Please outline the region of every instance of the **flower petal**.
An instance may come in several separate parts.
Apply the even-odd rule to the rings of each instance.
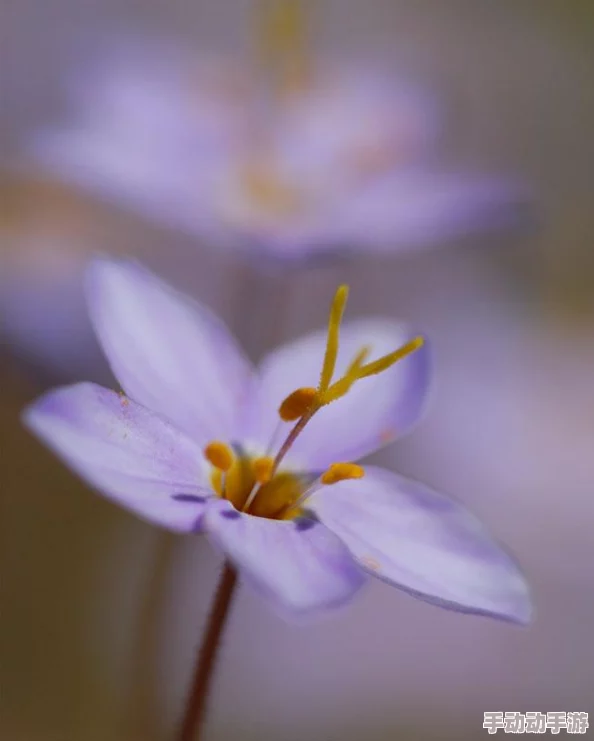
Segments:
[[[237,419],[251,376],[251,369],[224,325],[207,309],[177,293],[149,272],[132,262],[97,259],[90,265],[87,276],[87,295],[92,319],[102,345],[114,372],[125,391],[136,401],[170,420],[202,445],[214,438],[231,439],[236,430]]]
[[[340,213],[333,213],[333,222],[339,225],[346,243],[364,244],[386,252],[434,246],[484,229],[500,229],[522,226],[527,221],[529,198],[522,185],[502,179],[464,175],[434,171],[413,170],[394,174],[376,182],[340,204]]]
[[[530,620],[532,608],[527,584],[513,560],[495,543],[480,522],[460,505],[423,485],[379,468],[367,467],[365,477],[358,481],[347,481],[325,488],[313,495],[308,504],[325,525],[340,537],[360,563],[375,575],[421,598],[447,608],[525,623]]]
[[[204,522],[206,531],[214,542],[239,569],[242,575],[259,591],[283,611],[300,614],[343,605],[364,583],[365,575],[340,540],[316,520],[273,520],[240,513],[226,500],[212,500],[207,509]]]
[[[297,464],[312,469],[323,469],[333,462],[356,460],[383,446],[409,430],[417,420],[423,408],[429,382],[430,368],[428,347],[424,346],[383,373],[360,380],[344,397],[320,410],[292,445],[290,458]],[[284,398],[298,387],[317,385],[323,361],[326,339],[326,331],[311,334],[277,349],[266,357],[260,369],[260,382],[254,396],[245,437],[264,447],[268,445],[278,424],[278,409]],[[366,319],[343,325],[341,330],[339,351],[334,379],[338,379],[361,348],[366,345],[371,347],[370,360],[395,350],[415,335],[404,325],[381,319]]]
[[[73,116],[55,126],[38,129],[29,136],[28,147],[31,161],[63,179],[122,204],[157,223],[207,237],[218,236],[221,230],[212,213],[216,183],[221,171],[235,155],[246,126],[246,105],[241,95],[233,94],[230,88],[235,77],[234,68],[219,56],[195,58],[193,52],[162,41],[130,38],[115,39],[110,36],[109,42],[89,64],[77,67],[70,80]]]
[[[24,412],[24,423],[83,478],[113,501],[152,522],[177,531],[194,531],[202,515],[205,500],[212,495],[203,482],[201,451],[195,443],[152,412],[114,392],[89,383],[82,383],[48,392]]]
[[[334,181],[335,172],[345,180],[377,174],[405,163],[425,153],[435,140],[439,123],[436,103],[427,91],[415,87],[403,80],[398,81],[380,70],[349,63],[346,59],[327,61],[316,73],[314,84],[285,108],[277,131],[283,160],[291,163],[297,172],[311,181]]]

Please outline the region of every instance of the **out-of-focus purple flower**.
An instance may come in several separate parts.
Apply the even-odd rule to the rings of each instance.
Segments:
[[[518,219],[518,205],[526,200],[522,187],[508,179],[443,170],[433,157],[439,127],[435,101],[415,86],[397,81],[368,67],[326,60],[313,65],[304,85],[283,95],[270,95],[258,69],[223,59],[196,59],[177,49],[124,46],[120,53],[111,52],[109,61],[81,79],[75,90],[75,117],[62,127],[38,132],[31,143],[34,158],[61,176],[128,205],[147,216],[195,234],[220,247],[249,250],[290,261],[337,250],[374,249],[392,252],[434,245],[482,228],[507,227]]]
[[[6,207],[0,220],[0,342],[12,346],[20,357],[60,378],[79,378],[96,366],[107,370],[94,336],[85,303],[82,281],[94,235],[89,220],[88,203],[70,189],[38,181],[23,182],[10,177],[7,183],[0,182],[0,199]],[[105,372],[102,379],[111,377]]]
[[[406,327],[383,319],[357,321],[339,330],[347,291],[339,288],[332,308],[328,333],[316,333],[272,351],[257,370],[252,368],[220,321],[203,307],[181,296],[133,262],[93,261],[87,275],[87,295],[93,324],[125,395],[86,383],[51,391],[26,410],[25,423],[82,476],[111,499],[152,522],[179,532],[204,532],[238,568],[243,576],[279,609],[291,613],[306,613],[346,603],[371,574],[440,606],[524,623],[530,619],[531,607],[527,586],[513,560],[492,540],[481,524],[458,504],[423,485],[382,469],[351,464],[409,430],[422,412],[429,375],[428,351]],[[372,348],[377,361],[367,361]]]

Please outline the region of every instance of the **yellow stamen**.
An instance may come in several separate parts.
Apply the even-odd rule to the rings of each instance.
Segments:
[[[219,441],[213,441],[206,446],[204,450],[204,456],[215,468],[225,472],[229,471],[234,462],[235,456],[229,445]]]
[[[317,392],[316,388],[304,387],[296,390],[284,399],[279,408],[279,415],[283,421],[295,421],[304,415],[312,406],[316,398]]]
[[[257,483],[262,485],[270,481],[273,469],[274,459],[268,456],[257,458],[252,462],[252,466],[254,477]]]
[[[358,379],[364,378],[373,375],[378,374],[386,370],[397,362],[418,349],[424,345],[424,337],[418,336],[404,345],[396,351],[386,355],[379,359],[361,367],[358,373]]]
[[[212,468],[210,475],[210,481],[213,489],[217,495],[223,497],[224,492],[223,490],[224,488],[223,473],[220,469]]]
[[[333,463],[321,477],[321,483],[325,485],[331,485],[338,482],[346,480],[363,478],[364,474],[364,468],[354,463]]]
[[[232,502],[236,509],[240,510],[245,506],[246,500],[250,493],[254,489],[255,483],[254,471],[249,458],[245,457],[237,457],[225,477],[224,486],[224,498]]]
[[[329,388],[335,368],[338,351],[340,325],[348,296],[348,286],[342,284],[337,290],[332,303],[329,320],[326,349],[318,389],[319,394],[322,394]]]
[[[295,504],[303,490],[303,485],[298,476],[288,471],[284,471],[276,474],[272,480],[262,486],[258,496],[251,499],[250,503],[245,506],[243,511],[247,511],[251,514],[258,516],[266,516],[284,520],[287,511],[295,509]]]

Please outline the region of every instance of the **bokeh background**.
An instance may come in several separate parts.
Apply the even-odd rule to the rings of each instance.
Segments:
[[[68,84],[74,70],[85,69],[100,41],[112,36],[167,40],[186,48],[232,53],[244,45],[253,5],[247,0],[143,1],[11,0],[1,6],[0,158],[0,492],[1,496],[0,729],[6,741],[165,741],[173,738],[199,635],[221,562],[201,539],[173,537],[134,518],[89,491],[20,426],[19,415],[24,404],[55,383],[91,377],[109,382],[109,375],[88,327],[80,292],[80,266],[96,250],[137,256],[220,313],[241,337],[254,359],[279,339],[278,301],[284,299],[282,333],[287,339],[322,324],[336,283],[351,283],[350,315],[384,314],[410,320],[433,339],[436,373],[430,413],[412,435],[376,457],[377,461],[458,497],[480,516],[520,559],[534,590],[536,618],[532,627],[520,628],[445,612],[376,583],[351,607],[329,620],[302,628],[284,624],[247,590],[239,592],[212,696],[207,739],[324,741],[481,738],[485,710],[594,711],[594,312],[594,12],[590,0],[449,0],[321,0],[312,13],[316,46],[343,56],[370,58],[436,92],[444,111],[440,151],[445,163],[514,175],[530,185],[534,203],[532,218],[522,229],[451,240],[435,249],[380,256],[364,253],[285,276],[263,277],[242,257],[213,248],[184,230],[155,224],[116,200],[97,196],[30,164],[26,146],[31,134],[69,114]],[[244,320],[249,303],[254,321]]]

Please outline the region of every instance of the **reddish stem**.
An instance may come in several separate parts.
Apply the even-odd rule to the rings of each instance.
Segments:
[[[227,620],[231,603],[237,582],[237,574],[234,568],[226,563],[216,592],[206,630],[199,652],[189,695],[179,736],[179,741],[200,741],[208,697],[223,633]]]

